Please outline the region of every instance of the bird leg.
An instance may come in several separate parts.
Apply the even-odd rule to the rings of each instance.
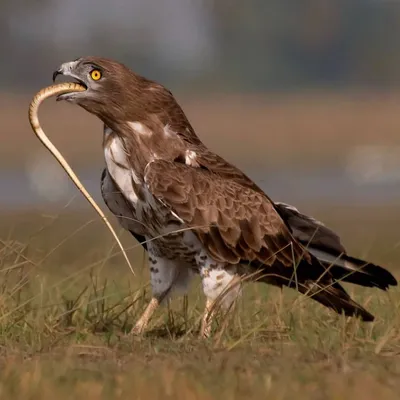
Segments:
[[[131,334],[138,335],[142,334],[146,328],[148,324],[150,319],[162,301],[164,297],[165,296],[158,296],[156,297],[152,297],[144,312],[143,312],[141,316],[137,321],[135,325],[131,330]]]
[[[212,323],[214,314],[214,308],[213,310],[214,301],[211,299],[207,297],[206,302],[205,308],[202,319],[200,333],[200,337],[203,338],[207,338],[210,336]]]
[[[207,297],[205,309],[203,315],[200,332],[200,336],[203,338],[208,338],[211,332],[212,323],[214,319],[216,313],[220,308],[220,307],[228,313],[231,312],[240,291],[241,280],[238,275],[234,274],[233,276],[229,277],[229,280],[225,287],[221,290],[221,286],[217,286],[218,295],[217,298],[213,299],[208,296]]]

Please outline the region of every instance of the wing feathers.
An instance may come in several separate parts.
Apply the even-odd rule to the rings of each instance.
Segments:
[[[240,230],[244,240],[249,248],[255,252],[259,252],[263,244],[263,236],[261,232],[261,229],[259,225],[259,221],[257,220],[255,215],[252,215],[249,220],[239,220],[239,224]]]
[[[392,274],[384,268],[366,261],[352,257],[346,254],[346,250],[342,244],[338,235],[319,221],[301,213],[294,207],[284,203],[274,203],[277,210],[288,223],[293,233],[293,236],[306,247],[309,252],[319,259],[332,275],[336,279],[368,287],[376,287],[386,291],[389,286],[396,286],[397,282]]]
[[[343,313],[347,316],[355,316],[359,317],[364,321],[373,321],[375,317],[371,314],[360,305],[351,299],[349,295],[339,283],[335,283],[334,285],[327,286],[323,286],[313,282],[308,285],[299,285],[298,289],[301,293],[306,294],[317,301],[340,314]]]
[[[232,180],[222,178],[206,170],[190,167],[183,164],[161,160],[157,160],[150,163],[146,168],[145,182],[153,195],[169,205],[173,211],[183,219],[188,227],[194,227],[202,226],[203,234],[198,236],[205,247],[219,262],[235,263],[245,260],[250,261],[258,259],[271,265],[277,260],[284,265],[292,267],[295,260],[303,256],[304,250],[298,243],[294,241],[289,230],[275,209],[271,201],[263,194]]]

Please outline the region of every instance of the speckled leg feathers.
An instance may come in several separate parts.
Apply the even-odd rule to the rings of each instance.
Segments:
[[[202,252],[196,258],[200,271],[200,275],[202,280],[203,290],[206,296],[206,306],[204,312],[200,331],[200,335],[205,338],[210,336],[213,317],[220,305],[224,311],[229,311],[234,302],[238,296],[241,290],[240,279],[236,273],[236,266],[226,266],[213,261],[206,253]]]
[[[147,307],[130,333],[139,334],[143,333],[147,326],[151,317],[160,304],[161,304],[175,292],[180,292],[183,294],[187,292],[192,275],[191,269],[184,265],[178,264],[174,261],[158,257],[149,253],[149,263],[151,279],[151,283],[153,296]]]
[[[237,275],[235,266],[225,266],[214,261],[205,252],[200,252],[196,257],[196,261],[199,269],[204,293],[206,297],[206,305],[201,324],[200,335],[207,338],[210,334],[213,318],[217,309],[221,306],[223,310],[228,311],[237,297],[240,291],[240,280]],[[140,334],[144,332],[154,311],[174,292],[179,292],[183,294],[187,292],[193,273],[189,267],[170,260],[158,257],[153,254],[149,253],[149,263],[153,296],[150,302],[130,333],[136,334]]]

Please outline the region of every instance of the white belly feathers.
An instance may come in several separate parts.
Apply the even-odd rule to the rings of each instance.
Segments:
[[[125,197],[135,205],[138,203],[138,197],[132,186],[132,181],[137,184],[141,183],[138,178],[134,173],[128,162],[124,144],[122,139],[115,135],[112,139],[110,143],[105,149],[105,159],[108,171],[111,176]]]
[[[105,181],[103,185],[107,191],[106,195],[110,209],[118,216],[122,225],[126,228],[135,231],[137,234],[138,224],[141,225],[140,234],[154,236],[163,235],[176,228],[168,226],[171,218],[181,222],[183,221],[175,215],[160,201],[155,198],[149,191],[145,183],[135,173],[128,160],[123,140],[119,137],[115,135],[109,140],[104,150],[106,165],[108,170]],[[126,201],[119,214],[114,208],[118,208],[117,203],[121,204],[122,199]],[[107,174],[111,177],[113,181],[107,182]],[[114,193],[110,192],[114,185]],[[128,216],[124,215],[128,212]]]

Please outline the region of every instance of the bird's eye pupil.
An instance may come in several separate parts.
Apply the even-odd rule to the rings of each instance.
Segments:
[[[93,80],[99,80],[101,77],[101,72],[98,70],[95,70],[91,71],[91,76]]]

